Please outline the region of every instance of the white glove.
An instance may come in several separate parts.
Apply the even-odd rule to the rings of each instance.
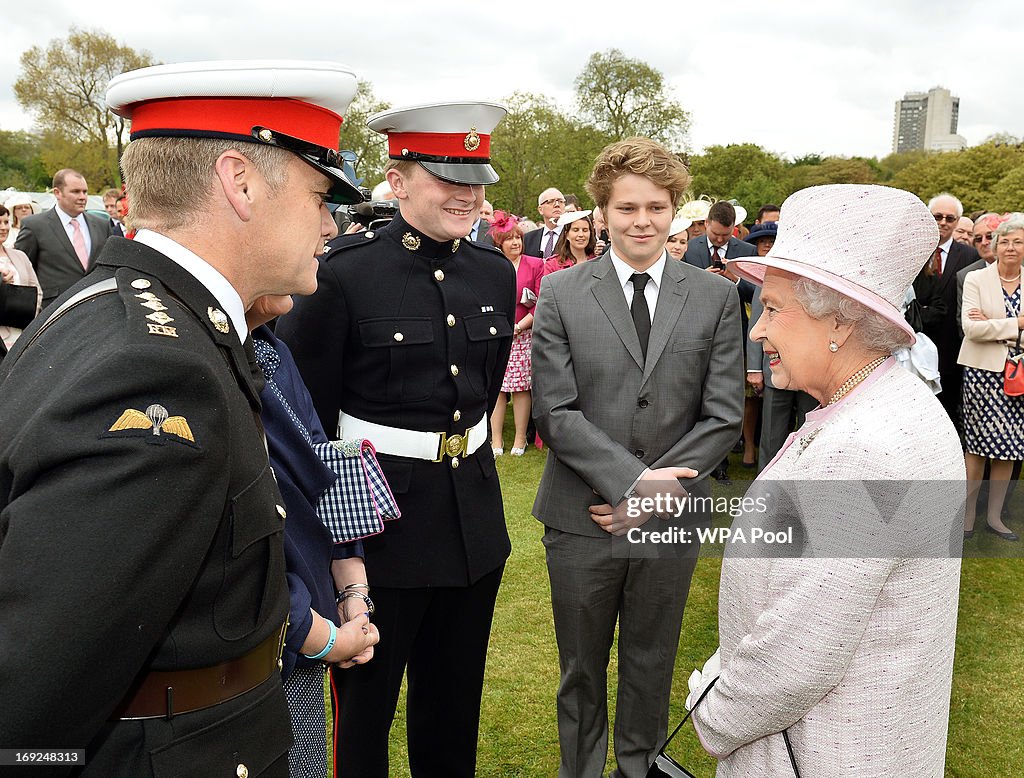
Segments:
[[[694,669],[688,680],[689,693],[684,703],[687,710],[691,710],[693,706],[700,697],[705,688],[721,673],[720,647],[705,663],[701,670]]]

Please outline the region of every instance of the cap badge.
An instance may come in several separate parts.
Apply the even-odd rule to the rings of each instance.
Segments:
[[[475,127],[471,127],[470,132],[465,136],[464,143],[465,149],[470,152],[475,151],[480,147],[481,141],[480,137],[477,133]]]
[[[230,332],[230,328],[228,318],[224,312],[218,309],[209,306],[207,313],[209,319],[216,329],[223,334],[226,334]]]
[[[420,249],[421,241],[419,238],[408,232],[405,232],[402,238],[402,244],[408,251],[416,251]]]
[[[166,408],[158,404],[148,406],[145,413],[130,408],[125,410],[109,429],[108,432],[117,432],[125,430],[152,430],[153,436],[159,437],[163,432],[195,444],[194,436],[185,417],[181,416],[169,416]]]

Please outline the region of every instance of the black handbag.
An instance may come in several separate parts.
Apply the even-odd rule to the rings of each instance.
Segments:
[[[665,741],[648,770],[645,778],[698,778],[671,757],[665,753],[665,750],[691,715],[692,711],[700,704],[718,680],[717,677],[708,684],[692,707]],[[782,733],[793,770],[796,778],[800,777],[792,747],[788,737],[788,733],[785,729]]]
[[[37,287],[32,286],[8,284],[4,283],[0,287],[0,325],[23,329],[35,318],[38,295]]]

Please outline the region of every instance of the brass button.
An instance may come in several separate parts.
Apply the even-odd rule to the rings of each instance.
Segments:
[[[131,282],[131,286],[136,289],[141,290],[147,289],[151,287],[151,282],[146,279],[137,279]]]
[[[453,414],[453,419],[456,423],[457,422],[461,419],[461,413],[459,410],[455,410]]]
[[[489,328],[489,333],[492,335],[497,335],[497,329],[493,326]]]
[[[449,314],[446,320],[449,327],[454,327],[456,323],[456,319],[455,319],[454,315]]]
[[[435,279],[439,282],[443,281],[445,276],[442,270],[438,269],[434,271],[434,275]]]
[[[283,670],[283,660],[278,658],[277,662],[277,666],[279,671]]]
[[[262,129],[259,133],[260,139],[264,141],[269,143],[274,139],[273,132],[268,129]]]
[[[367,231],[365,234],[365,238],[368,239],[372,239],[375,235],[374,231]]]
[[[249,771],[246,765],[240,763],[236,769],[236,776],[239,778],[248,778]]]
[[[283,521],[287,516],[286,509],[282,506],[278,504],[276,507],[278,513]]]
[[[393,335],[395,341],[400,342],[404,341],[404,335],[400,332],[398,332]]]
[[[451,365],[450,370],[451,374],[454,376],[458,376],[459,372],[459,368],[455,365]]]
[[[460,461],[458,457],[453,457],[451,460],[451,467],[454,469],[458,469],[460,465]]]

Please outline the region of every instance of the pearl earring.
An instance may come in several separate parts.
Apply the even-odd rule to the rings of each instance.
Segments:
[[[829,349],[832,353],[836,353],[839,349],[838,345],[835,341],[831,341],[829,345]]]

